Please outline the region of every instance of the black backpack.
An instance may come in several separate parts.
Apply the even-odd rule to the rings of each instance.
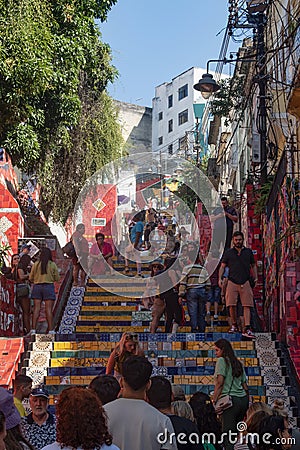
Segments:
[[[67,255],[68,257],[72,258],[76,256],[76,253],[75,248],[72,242],[70,240],[62,249],[63,253]]]

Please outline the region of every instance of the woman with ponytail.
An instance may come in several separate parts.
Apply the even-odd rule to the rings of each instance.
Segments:
[[[218,400],[227,395],[230,395],[232,402],[232,406],[224,410],[221,415],[222,429],[222,433],[226,433],[225,440],[225,446],[226,450],[233,450],[234,446],[228,439],[230,430],[233,433],[238,433],[237,424],[244,419],[249,403],[249,393],[244,368],[242,364],[238,359],[235,354],[231,344],[227,339],[219,339],[215,344],[215,351],[217,359],[214,376],[215,378],[215,388],[213,398],[213,404],[215,405]]]

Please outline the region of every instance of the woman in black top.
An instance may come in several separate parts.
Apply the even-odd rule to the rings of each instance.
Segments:
[[[11,269],[9,278],[16,282],[16,299],[22,310],[23,326],[24,335],[30,332],[31,326],[30,322],[31,316],[30,300],[29,296],[30,292],[29,286],[27,282],[29,275],[25,270],[23,266],[19,264],[20,258],[18,254],[14,254],[11,258]]]

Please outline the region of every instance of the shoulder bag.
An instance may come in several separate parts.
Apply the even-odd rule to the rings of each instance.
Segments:
[[[214,406],[215,410],[218,415],[220,415],[226,410],[233,406],[232,398],[230,394],[233,382],[233,376],[232,379],[231,385],[229,390],[229,394],[226,395],[218,399]]]
[[[75,248],[72,241],[70,241],[63,247],[62,248],[63,253],[67,255],[68,257],[72,258],[76,256],[76,253]]]
[[[25,297],[29,297],[30,291],[29,285],[26,283],[18,283],[16,287],[16,295],[17,299],[19,299]]]

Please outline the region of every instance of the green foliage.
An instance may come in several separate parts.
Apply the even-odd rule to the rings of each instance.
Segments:
[[[0,242],[0,275],[2,274],[1,269],[4,264],[5,264],[5,259],[7,258],[9,250],[11,249],[11,246],[6,244],[1,244]]]
[[[240,109],[243,100],[244,90],[244,76],[239,76],[241,77],[229,78],[220,81],[219,83],[221,87],[219,91],[214,94],[214,99],[210,102],[210,106],[211,112],[215,115],[221,116],[226,118],[225,124],[228,124],[228,120],[230,116],[231,111]]]
[[[54,220],[64,223],[72,211],[79,193],[88,178],[108,162],[120,157],[123,142],[117,121],[117,112],[112,100],[104,91],[97,101],[85,98],[82,111],[78,125],[68,134],[59,133],[62,146],[50,149],[46,157],[42,175],[44,181],[42,191],[42,201],[44,205],[44,211],[47,217],[51,213]]]
[[[273,184],[274,177],[270,176],[266,183],[264,184],[257,190],[256,195],[254,210],[255,215],[259,215],[264,213],[266,208],[267,203]]]
[[[27,173],[35,172],[42,187],[41,207],[47,216],[52,212],[55,219],[63,222],[71,211],[77,194],[87,178],[103,164],[120,155],[122,146],[121,129],[117,122],[117,115],[111,101],[104,92],[108,82],[113,81],[117,73],[111,62],[110,47],[101,41],[101,34],[95,23],[96,19],[104,21],[110,8],[115,4],[117,0],[0,0],[0,145],[6,148],[14,164]]]
[[[204,201],[205,203],[211,199],[211,193],[210,186],[206,183],[202,183],[197,170],[190,167],[191,162],[196,166],[196,162],[190,161],[188,166],[184,167],[184,171],[183,175],[179,178],[179,182],[178,189],[173,193],[177,196],[182,200],[184,204],[188,206],[191,211],[194,212],[196,201]],[[199,168],[204,174],[205,168],[201,165]],[[179,205],[179,211],[182,205]],[[196,195],[199,194],[200,198]],[[193,189],[190,187],[192,185]]]
[[[32,126],[28,124],[24,123],[15,126],[12,130],[8,132],[6,142],[5,140],[5,145],[9,150],[11,156],[14,160],[14,156],[19,161],[19,165],[23,167],[33,167],[34,163],[39,159],[40,153],[40,146],[37,135]]]

